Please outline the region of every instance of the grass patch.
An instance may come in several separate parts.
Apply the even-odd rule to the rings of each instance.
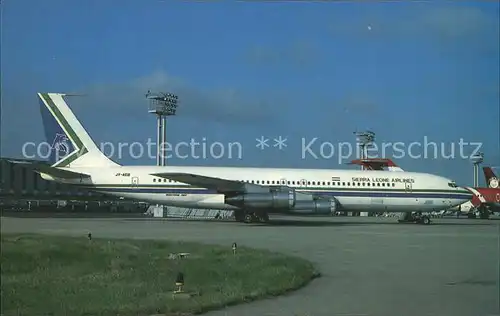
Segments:
[[[179,242],[144,240],[94,239],[60,236],[1,234],[1,303],[2,315],[150,315],[154,314],[177,315],[195,314],[238,303],[281,294],[305,285],[317,274],[312,264],[305,260],[271,252],[247,248],[239,246],[235,256],[232,252],[230,241],[226,247]],[[194,294],[191,298],[183,299],[173,296],[177,272],[185,273],[185,291]],[[190,252],[188,258],[169,260],[169,253]]]

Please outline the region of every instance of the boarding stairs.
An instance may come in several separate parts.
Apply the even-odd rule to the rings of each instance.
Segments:
[[[145,214],[146,215],[154,217],[166,218],[177,219],[192,219],[207,220],[212,219],[225,220],[230,219],[233,215],[233,211],[225,210],[214,210],[198,209],[190,208],[172,207],[168,207],[160,205],[150,205],[147,210]]]

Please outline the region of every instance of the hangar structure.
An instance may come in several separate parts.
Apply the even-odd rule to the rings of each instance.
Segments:
[[[53,209],[54,207],[75,210],[98,211],[108,210],[113,211],[138,211],[147,207],[136,202],[124,201],[108,196],[94,192],[83,190],[73,186],[44,180],[41,176],[27,165],[14,164],[5,158],[0,158],[0,203],[3,209],[32,209],[48,207]],[[47,163],[43,161],[23,159],[14,159],[30,162]]]
[[[40,175],[32,170],[28,165],[24,166],[19,164],[10,163],[8,159],[4,158],[0,158],[0,195],[2,199],[43,199],[41,200],[62,198],[67,199],[85,199],[89,200],[96,199],[102,199],[102,195],[90,192],[86,192],[79,190],[75,187],[42,179]],[[18,160],[23,160],[28,162],[45,163],[44,161],[38,161],[23,159],[15,159]]]

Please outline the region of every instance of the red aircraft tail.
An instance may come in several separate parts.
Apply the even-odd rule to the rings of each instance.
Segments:
[[[395,164],[391,159],[383,158],[367,158],[363,159],[359,159],[353,160],[349,163],[347,164],[354,164],[363,166],[368,170],[379,170],[384,171],[386,167],[388,171],[394,171],[405,171],[404,170]]]
[[[498,177],[495,174],[491,167],[483,167],[483,170],[488,187],[497,188],[499,187],[499,181]]]

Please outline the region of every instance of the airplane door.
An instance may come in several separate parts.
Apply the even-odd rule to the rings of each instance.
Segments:
[[[137,186],[139,183],[139,178],[137,177],[133,177],[132,176],[131,181],[132,186]]]
[[[409,193],[412,192],[412,184],[410,183],[405,183],[405,191]]]

